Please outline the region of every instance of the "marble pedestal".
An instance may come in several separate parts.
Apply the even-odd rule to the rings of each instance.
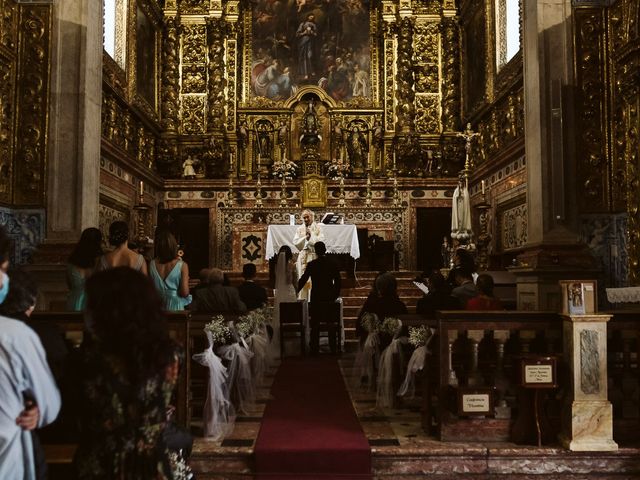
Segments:
[[[572,451],[612,451],[618,449],[618,445],[613,441],[613,429],[612,406],[607,397],[607,353],[606,349],[607,333],[607,323],[611,316],[607,315],[590,314],[588,315],[563,315],[564,345],[565,360],[569,365],[571,373],[571,389],[562,414],[562,431],[560,437],[561,444]]]

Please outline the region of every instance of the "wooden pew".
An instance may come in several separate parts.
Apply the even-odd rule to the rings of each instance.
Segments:
[[[613,407],[613,437],[617,443],[634,442],[640,441],[640,406],[637,401],[637,397],[640,387],[640,310],[618,310],[614,311],[604,312],[613,315],[607,326],[608,337],[607,348],[608,384],[608,395]]]
[[[514,369],[513,356],[523,354],[553,354],[560,357],[562,352],[562,323],[556,312],[486,311],[482,312],[468,311],[437,311],[438,352],[436,356],[437,377],[434,392],[438,403],[436,421],[438,426],[437,433],[441,441],[467,440],[502,441],[511,439],[510,429],[514,418],[504,419],[491,418],[492,414],[481,417],[462,415],[457,410],[457,402],[465,387],[472,387],[471,390],[499,385],[502,396],[514,386]],[[488,394],[493,399],[493,393]]]
[[[34,323],[39,322],[54,324],[61,331],[72,347],[79,347],[83,339],[85,326],[83,312],[56,312],[34,311],[31,318]],[[52,473],[59,472],[58,478],[62,478],[69,472],[68,467],[71,463],[77,446],[73,444],[61,443],[43,444],[47,463],[51,465]],[[185,349],[186,367],[188,367],[190,355],[188,350],[189,312],[169,312],[168,317],[168,326],[170,336]],[[189,384],[188,368],[183,368],[176,389],[175,405],[176,409],[174,417],[177,424],[187,426],[187,417],[188,395],[187,388]]]

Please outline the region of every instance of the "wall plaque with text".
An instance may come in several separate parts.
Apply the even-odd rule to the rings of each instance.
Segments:
[[[529,356],[521,358],[521,385],[528,388],[556,388],[556,357],[543,357]]]
[[[457,397],[457,403],[458,409],[457,414],[460,416],[494,416],[494,387],[459,387],[456,389]]]

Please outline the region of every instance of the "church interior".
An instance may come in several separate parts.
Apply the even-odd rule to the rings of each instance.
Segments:
[[[267,366],[250,407],[237,406],[235,428],[222,438],[207,436],[203,411],[209,404],[207,370],[190,358],[207,347],[203,329],[212,316],[170,311],[169,331],[187,353],[175,396],[177,423],[195,437],[188,465],[197,479],[304,478],[541,478],[640,478],[640,371],[638,367],[640,300],[640,4],[631,0],[0,0],[0,223],[12,240],[11,264],[27,271],[37,281],[36,319],[57,325],[70,340],[83,335],[82,313],[65,311],[67,261],[84,228],[97,227],[105,240],[114,221],[129,225],[129,246],[152,260],[156,230],[170,229],[189,268],[191,288],[203,269],[218,268],[237,286],[245,264],[255,264],[257,283],[267,288],[272,306],[275,258],[281,245],[289,244],[306,208],[319,224],[328,212],[335,224],[324,225],[328,253],[339,260],[342,280],[342,355],[283,357]],[[320,364],[327,356],[345,380],[325,387],[350,406],[343,423],[363,432],[366,453],[331,453],[309,472],[297,472],[290,457],[278,461],[278,438],[288,437],[273,420],[299,408],[282,385],[281,371],[300,376],[295,358],[309,360],[307,377],[325,378]],[[364,389],[358,384],[359,314],[380,272],[393,272],[408,313],[400,317],[412,333],[403,346],[388,338],[389,386],[397,389],[405,378],[414,347],[423,347],[421,364],[414,370],[415,394],[380,401],[381,377]],[[458,247],[471,253],[477,274],[490,273],[505,310],[484,312],[455,310],[422,317],[415,310],[422,293],[413,281],[452,268]],[[70,478],[74,444],[44,445],[51,478]],[[322,470],[324,464],[364,464],[363,471]],[[334,412],[318,402],[316,420],[331,425]]]

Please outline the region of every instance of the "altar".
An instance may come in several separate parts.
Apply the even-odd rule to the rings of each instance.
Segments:
[[[360,256],[360,250],[359,246],[356,226],[352,224],[346,225],[323,225],[324,239],[328,254],[348,254],[356,261]],[[296,230],[300,225],[268,225],[265,249],[265,258],[268,260],[275,256],[279,250],[284,245],[288,245],[294,254],[300,252],[293,243]]]

